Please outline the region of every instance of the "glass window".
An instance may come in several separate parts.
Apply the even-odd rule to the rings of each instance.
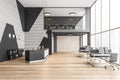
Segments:
[[[87,46],[87,34],[86,34],[84,35],[83,36],[83,46]]]
[[[96,33],[99,32],[101,32],[101,0],[97,0],[96,5]]]
[[[102,0],[102,31],[109,30],[109,0]]]
[[[101,34],[96,34],[96,48],[97,48],[101,47]]]
[[[107,47],[109,50],[109,31],[107,32],[102,33],[102,47]]]
[[[113,29],[116,28],[120,27],[120,10],[117,9],[120,7],[120,0],[97,0],[97,2],[92,6],[91,11],[91,34],[95,34],[94,35],[91,36],[91,47],[95,47],[98,48],[102,46],[103,47],[107,47],[111,49],[113,53],[118,53],[118,59],[117,63],[119,63],[120,65],[120,29]],[[107,32],[103,32],[107,30],[108,30]],[[99,33],[99,34],[97,34],[95,33]],[[100,33],[98,32],[102,32]]]
[[[96,23],[95,18],[95,6],[94,4],[91,8],[91,34],[94,34],[95,32],[95,21]]]
[[[120,52],[120,29],[118,29],[110,31],[110,47],[113,53],[118,53],[118,63],[120,63],[119,59],[120,57],[119,58],[120,54],[119,56]]]
[[[96,47],[95,44],[95,35],[92,35],[91,38],[91,47],[95,48]]]
[[[111,15],[111,29],[118,27],[120,27],[120,9],[119,11],[120,4],[120,0],[111,0],[111,6],[110,4],[111,8],[111,13],[110,11]]]

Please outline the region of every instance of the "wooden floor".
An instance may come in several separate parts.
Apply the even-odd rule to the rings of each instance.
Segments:
[[[95,67],[95,68],[90,66],[87,62],[86,58],[85,57],[81,57],[77,56],[80,54],[76,53],[55,53],[54,55],[50,56],[49,57],[45,62],[40,62],[34,63],[28,64],[30,63],[25,63],[24,58],[20,58],[15,60],[3,62],[0,63],[0,80],[120,80],[120,70],[113,71],[110,69],[105,70],[103,67]]]

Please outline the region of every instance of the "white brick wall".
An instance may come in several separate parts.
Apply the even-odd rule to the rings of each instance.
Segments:
[[[43,38],[46,33],[45,34],[46,30],[44,30],[44,21],[43,10],[42,10],[35,22],[32,27],[30,31],[29,32],[25,32],[25,49],[33,49],[34,47],[34,49],[38,48],[38,47],[41,42]]]
[[[0,43],[2,38],[2,37],[6,24],[7,23],[8,23],[14,26],[15,32],[15,34],[19,36],[20,39],[17,39],[19,49],[20,48],[24,48],[24,32],[23,32],[21,23],[18,11],[18,9],[17,5],[16,0],[0,0]]]

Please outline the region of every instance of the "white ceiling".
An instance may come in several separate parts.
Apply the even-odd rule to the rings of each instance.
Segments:
[[[91,7],[91,5],[97,0],[19,0],[23,5],[25,7]]]
[[[73,16],[83,16],[85,13],[85,8],[46,8],[45,7],[44,12],[48,12],[52,14],[49,16],[72,16],[68,14],[71,12],[75,12],[77,14]]]

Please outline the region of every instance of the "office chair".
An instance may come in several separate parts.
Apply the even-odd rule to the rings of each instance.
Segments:
[[[119,69],[119,65],[114,62],[118,62],[117,61],[118,54],[116,53],[111,53],[109,59],[105,62],[109,63],[113,70],[114,72],[116,66],[117,68],[118,69]],[[105,65],[105,69],[107,69],[107,65]]]
[[[110,53],[108,53],[108,51],[105,52],[105,48],[104,47],[99,47],[98,51],[95,51],[93,52],[93,51],[90,51],[90,57],[91,57],[91,60],[90,61],[91,64],[94,67],[94,64],[97,59],[100,62],[102,61],[100,59],[102,59],[102,60],[105,59],[106,60],[106,58],[110,57]],[[107,49],[106,49],[107,50]],[[98,59],[99,58],[99,59]]]

